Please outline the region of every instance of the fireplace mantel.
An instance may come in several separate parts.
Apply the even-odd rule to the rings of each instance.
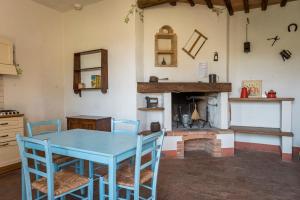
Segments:
[[[142,82],[138,82],[137,85],[137,91],[140,93],[161,93],[178,92],[176,93],[183,92],[205,92],[209,93],[224,92],[230,92],[232,91],[232,87],[231,83],[217,83],[213,84],[201,82],[164,82],[156,83]]]

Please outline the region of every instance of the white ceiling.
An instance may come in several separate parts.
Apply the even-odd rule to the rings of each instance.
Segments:
[[[63,12],[74,9],[73,5],[76,3],[79,3],[84,6],[90,4],[95,3],[100,1],[102,0],[32,0],[43,5],[59,11],[62,12]]]

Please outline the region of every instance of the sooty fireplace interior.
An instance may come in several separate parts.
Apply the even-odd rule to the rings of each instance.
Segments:
[[[181,93],[172,93],[172,130],[183,129],[202,129],[213,128],[213,119],[216,112],[214,112],[215,108],[218,106],[217,101],[217,96],[214,94],[201,93],[197,92],[198,93],[192,92],[185,92]]]

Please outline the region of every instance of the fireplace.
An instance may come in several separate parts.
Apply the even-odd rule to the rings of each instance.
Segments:
[[[162,83],[138,83],[138,107],[145,107],[145,96],[157,97],[160,109],[147,112],[143,111],[138,112],[138,117],[141,121],[141,125],[144,130],[147,130],[152,122],[160,122],[162,127],[166,132],[163,149],[164,155],[175,156],[179,158],[184,158],[185,151],[204,151],[214,157],[227,156],[234,156],[234,133],[228,129],[229,121],[229,116],[228,95],[231,90],[231,83],[218,83],[214,84],[204,83],[193,83],[171,82]],[[196,104],[196,110],[199,115],[193,114]]]
[[[218,115],[217,111],[218,104],[217,100],[219,95],[213,94],[197,92],[182,92],[180,93],[172,93],[172,109],[171,113],[172,119],[172,130],[199,130],[203,129],[214,128],[214,119],[215,115]]]

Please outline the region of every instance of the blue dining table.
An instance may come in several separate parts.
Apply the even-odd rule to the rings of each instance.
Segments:
[[[106,132],[90,130],[76,129],[72,129],[74,130],[63,131],[59,133],[49,133],[32,136],[37,139],[43,140],[48,139],[51,143],[51,148],[53,153],[68,156],[102,164],[107,165],[108,167],[109,198],[111,200],[116,200],[117,198],[116,178],[117,164],[135,155],[137,138],[136,136],[127,134]],[[25,199],[25,186],[26,185],[22,184],[22,196],[23,200]],[[90,177],[94,174],[90,172]]]

